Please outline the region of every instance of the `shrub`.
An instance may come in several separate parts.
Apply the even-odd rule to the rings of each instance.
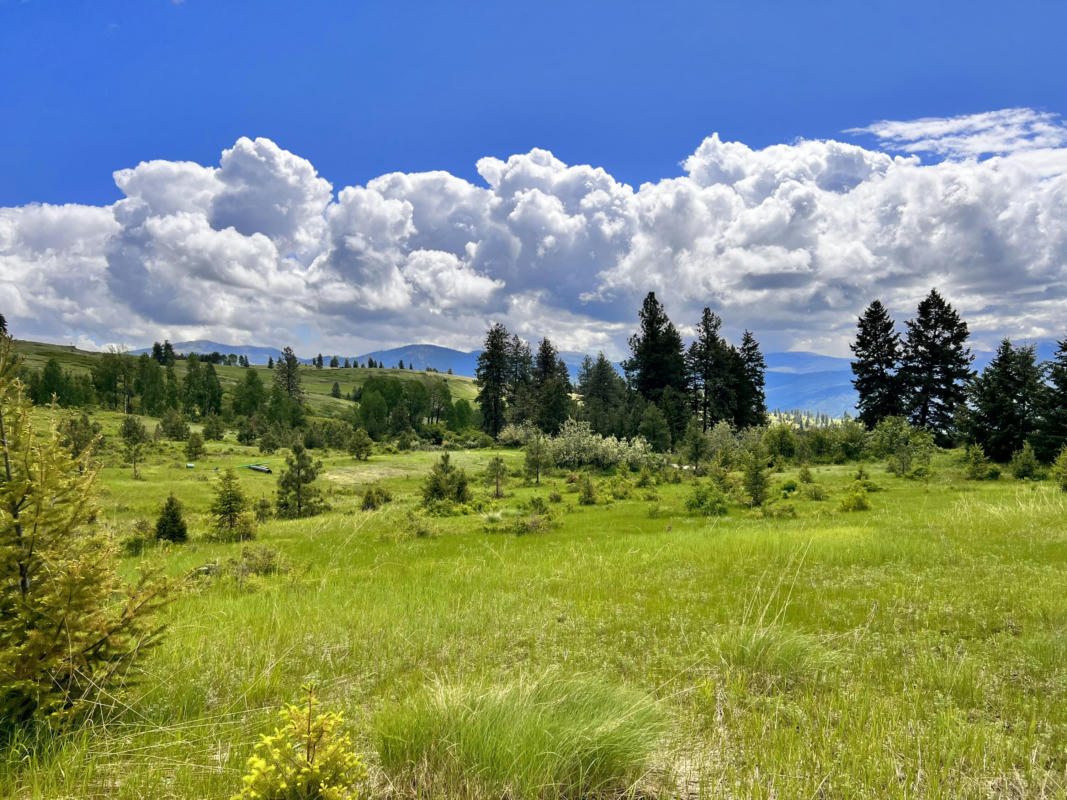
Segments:
[[[160,420],[159,427],[165,437],[172,441],[185,441],[188,437],[190,432],[188,424],[182,415],[177,411],[173,409],[168,409],[163,415]]]
[[[996,480],[1000,474],[999,468],[995,466],[985,454],[983,447],[979,444],[974,444],[967,447],[965,454],[965,475],[967,479],[980,481],[987,480]]]
[[[508,447],[522,447],[527,445],[531,439],[540,438],[541,434],[535,426],[527,421],[519,424],[509,424],[503,427],[498,434],[497,441],[501,446]]]
[[[827,494],[824,488],[817,484],[812,483],[805,486],[804,494],[807,499],[815,501],[821,501],[827,499]]]
[[[365,429],[361,427],[354,430],[348,439],[347,444],[347,450],[349,454],[358,460],[364,461],[368,459],[372,451],[373,445],[373,441]]]
[[[206,440],[216,441],[224,439],[225,429],[222,419],[217,414],[209,414],[204,420],[202,428],[203,432],[203,438]]]
[[[798,487],[797,481],[790,479],[788,479],[781,484],[781,489],[785,497],[797,491]]]
[[[772,458],[784,460],[792,459],[796,453],[797,445],[797,439],[796,434],[792,426],[786,423],[778,423],[769,427],[763,435],[762,442],[765,449]]]
[[[185,456],[188,461],[195,461],[203,457],[205,451],[204,440],[200,433],[192,432],[186,440],[185,452]]]
[[[558,503],[562,502],[562,496],[557,490],[553,490],[549,493],[548,498],[549,502],[554,503]]]
[[[256,502],[254,506],[254,515],[257,522],[263,522],[271,518],[274,512],[274,506],[268,498],[264,497],[260,497]]]
[[[707,516],[721,516],[727,514],[727,504],[724,496],[717,486],[697,484],[684,503],[688,512]]]
[[[413,787],[413,796],[540,798],[625,797],[644,774],[666,728],[665,716],[651,698],[595,679],[551,674],[502,686],[436,684],[402,703],[390,705],[377,715],[373,722],[382,768],[393,784]]]
[[[247,546],[242,548],[240,559],[228,559],[226,572],[240,583],[253,575],[263,577],[288,573],[290,569],[288,562],[274,549],[264,546]]]
[[[99,698],[111,698],[127,676],[135,674],[129,667],[156,638],[156,612],[166,600],[167,583],[146,576],[134,587],[127,586],[119,575],[116,549],[106,528],[93,523],[97,510],[95,485],[99,467],[89,460],[89,449],[74,458],[55,426],[39,436],[31,422],[32,406],[17,376],[10,338],[0,335],[0,495],[0,629],[0,718],[4,727],[55,714],[71,716],[91,708]]]
[[[182,506],[172,492],[165,502],[156,523],[156,539],[179,543],[184,542],[188,539],[187,526],[182,515]]]
[[[768,480],[765,456],[758,449],[754,452],[747,452],[744,457],[743,464],[743,489],[747,497],[748,504],[753,507],[761,506],[767,498],[768,486]]]
[[[244,788],[233,800],[355,800],[362,796],[368,773],[360,757],[354,753],[351,738],[343,729],[343,718],[340,714],[318,711],[313,687],[307,686],[307,702],[299,706],[289,705],[280,713],[281,724],[271,735],[263,736],[247,762],[248,772],[243,778]]]
[[[814,478],[808,465],[804,464],[801,468],[798,474],[798,480],[802,483],[807,484],[811,484],[814,482]]]
[[[552,456],[548,441],[543,437],[539,435],[531,437],[527,440],[525,452],[524,469],[527,478],[533,478],[538,485],[542,473],[552,468],[553,464]]]
[[[1010,467],[1013,476],[1017,479],[1040,479],[1040,466],[1030,442],[1025,442],[1022,449],[1016,452],[1012,457]]]
[[[609,486],[609,490],[613,499],[620,500],[629,498],[631,490],[631,485],[625,478],[618,476],[610,481]]]
[[[432,467],[423,484],[422,490],[424,506],[429,506],[444,501],[448,501],[456,503],[467,503],[471,498],[468,478],[464,469],[458,469],[451,463],[450,454],[446,452],[442,454],[438,463]]]
[[[240,488],[237,477],[233,470],[228,468],[221,473],[215,487],[215,495],[210,508],[216,530],[225,534],[228,539],[233,540],[234,531],[242,514],[248,505],[243,493]]]
[[[929,464],[934,450],[934,436],[927,430],[913,426],[901,417],[887,417],[878,423],[871,435],[871,449],[876,457],[886,459],[888,472],[902,477],[912,470],[913,465],[924,466]]]
[[[867,491],[861,486],[853,484],[842,498],[839,504],[838,509],[843,512],[848,512],[868,510],[870,508]]]
[[[587,475],[583,475],[578,484],[579,496],[578,501],[580,505],[595,505],[597,500],[595,487],[591,478]]]
[[[382,506],[392,501],[392,494],[385,488],[381,486],[370,486],[365,491],[362,500],[361,508],[365,511],[376,510]]]
[[[1053,464],[1051,474],[1056,483],[1062,491],[1067,492],[1067,444],[1060,451]]]

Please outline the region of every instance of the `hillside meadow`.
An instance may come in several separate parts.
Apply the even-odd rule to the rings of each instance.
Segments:
[[[547,797],[589,794],[591,787],[633,797],[738,798],[853,798],[1062,797],[1067,793],[1067,497],[1050,482],[964,480],[958,451],[941,452],[927,482],[892,477],[874,461],[864,464],[874,485],[868,510],[844,512],[839,506],[857,474],[857,464],[812,467],[810,485],[792,468],[771,476],[773,502],[761,513],[732,502],[724,516],[701,516],[686,509],[700,478],[668,468],[654,478],[591,472],[597,503],[581,506],[574,476],[555,470],[535,486],[521,478],[521,450],[453,451],[452,461],[472,475],[475,498],[462,515],[421,515],[420,485],[440,451],[376,452],[367,462],[320,450],[327,512],[304,520],[265,519],[252,542],[223,544],[207,540],[213,483],[226,467],[267,462],[275,475],[236,470],[249,499],[272,498],[286,451],[265,456],[226,437],[189,469],[180,443],[151,443],[137,481],[120,454],[117,413],[95,412],[109,438],[100,454],[99,519],[121,543],[152,525],[169,492],[183,503],[191,541],[178,545],[151,545],[122,559],[125,573],[156,565],[181,581],[160,642],[139,665],[130,690],[106,700],[87,723],[59,736],[28,728],[7,744],[0,765],[0,795],[20,798],[228,798],[237,793],[255,742],[277,724],[277,711],[312,683],[324,708],[340,711],[370,772],[369,795],[384,797]],[[495,498],[483,471],[496,455],[510,467],[504,498]],[[382,486],[393,498],[377,510],[361,510],[365,489]],[[33,412],[43,428],[50,412]]]

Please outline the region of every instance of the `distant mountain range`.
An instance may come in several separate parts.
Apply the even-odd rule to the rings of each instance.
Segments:
[[[834,417],[855,413],[856,394],[851,384],[852,376],[849,359],[801,351],[766,353],[766,400],[769,409],[800,410],[825,413]],[[473,376],[480,351],[467,352],[429,344],[415,344],[347,357],[351,361],[365,363],[369,357],[387,366],[394,366],[400,361],[419,370],[431,367],[442,372],[453,371],[456,375]],[[282,353],[278,348],[223,344],[207,340],[173,343],[174,350],[182,354],[193,352],[244,355],[254,364],[266,364],[269,358],[278,359]],[[575,379],[586,353],[561,351],[561,356]],[[1040,360],[1050,359],[1056,348],[1055,340],[1033,340]],[[993,352],[975,351],[975,368],[980,370],[991,360]],[[136,354],[151,352],[151,347],[132,351]],[[323,353],[327,362],[334,355]],[[300,358],[303,363],[310,363],[311,358]],[[342,363],[346,356],[338,355]]]

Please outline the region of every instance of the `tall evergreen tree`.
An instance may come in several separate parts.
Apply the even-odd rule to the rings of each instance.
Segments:
[[[729,346],[720,335],[721,319],[706,306],[697,325],[697,335],[687,351],[686,362],[689,389],[692,394],[694,410],[701,424],[701,430],[705,432],[717,422],[727,418],[734,403],[734,388],[730,379],[730,361]]]
[[[137,465],[141,454],[141,449],[148,439],[147,432],[143,424],[135,416],[128,415],[124,418],[120,429],[120,433],[126,448],[126,454],[132,465],[134,478],[138,477]]]
[[[949,444],[956,408],[966,397],[966,384],[973,375],[971,368],[973,356],[966,344],[969,334],[968,327],[955,310],[934,288],[919,304],[916,319],[907,321],[907,333],[903,349],[900,373],[907,411],[913,424],[931,430],[939,444]]]
[[[482,352],[478,357],[475,375],[478,388],[477,401],[481,410],[482,429],[495,438],[505,423],[506,398],[513,376],[514,368],[511,343],[506,328],[498,322],[489,329]]]
[[[283,349],[283,354],[275,364],[274,383],[286,397],[295,402],[302,405],[303,401],[303,394],[299,366],[299,361],[291,347],[287,346]]]
[[[315,515],[323,509],[320,490],[313,484],[322,468],[322,462],[313,460],[302,442],[298,441],[293,445],[291,455],[286,457],[286,468],[279,477],[276,504],[279,516],[286,518],[297,518]]]
[[[533,373],[534,369],[534,360],[528,343],[517,335],[512,335],[509,341],[509,373],[507,390],[505,396],[507,422],[522,423],[535,420],[537,412],[537,399]]]
[[[735,423],[739,428],[765,424],[767,415],[765,395],[765,362],[754,335],[746,329],[743,335],[741,346],[735,351],[734,368]]]
[[[858,319],[856,340],[849,346],[855,356],[850,367],[855,377],[851,382],[858,395],[859,420],[869,429],[873,429],[882,419],[891,416],[900,416],[903,412],[900,380],[897,373],[900,363],[900,345],[899,336],[894,329],[894,323],[887,310],[880,301],[875,299]]]
[[[239,415],[251,416],[260,410],[265,398],[265,391],[263,383],[256,371],[250,369],[244,375],[241,381],[234,390],[232,403],[234,412]]]
[[[215,495],[210,507],[216,529],[226,532],[231,539],[240,519],[247,506],[247,501],[240,487],[237,476],[232,468],[227,468],[219,477],[215,487]]]
[[[173,366],[176,361],[176,354],[171,343],[166,338],[162,346],[162,353],[163,359],[161,363],[165,366]]]
[[[625,382],[601,351],[595,361],[586,355],[579,372],[578,392],[582,398],[581,417],[589,422],[592,431],[604,436],[614,435],[619,436],[624,435],[626,427],[626,411],[627,389]]]
[[[0,336],[6,336],[8,333],[8,327],[6,319],[3,314],[0,314]]]
[[[190,353],[186,361],[186,373],[182,381],[182,408],[186,416],[194,419],[201,414],[205,404],[206,390],[203,371],[199,357],[196,353]]]
[[[981,445],[986,455],[996,461],[1005,462],[1030,438],[1037,426],[1037,412],[1042,388],[1041,369],[1037,362],[1034,346],[1012,347],[1010,340],[1003,339],[993,360],[968,386],[968,403],[962,416],[964,431],[971,442]]]
[[[1047,462],[1053,461],[1067,443],[1067,337],[1058,342],[1058,347],[1051,361],[1045,364],[1048,381],[1041,394],[1039,412],[1038,429],[1034,438],[1034,446],[1038,457]]]
[[[665,390],[669,385],[682,392],[685,388],[685,362],[681,337],[653,292],[648,292],[639,314],[639,329],[630,339],[631,357],[624,362],[623,366],[635,390],[648,401],[659,402]]]
[[[151,358],[161,366],[165,366],[165,363],[162,345],[157,341],[153,343],[151,354]]]
[[[571,414],[572,406],[570,395],[572,391],[568,369],[548,337],[542,339],[535,359],[533,371],[533,387],[536,402],[535,423],[542,432],[554,435]]]

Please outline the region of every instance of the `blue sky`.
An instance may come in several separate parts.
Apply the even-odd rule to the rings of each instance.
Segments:
[[[623,354],[642,295],[654,289],[685,333],[706,304],[722,315],[728,336],[752,327],[766,348],[846,354],[857,313],[878,296],[902,322],[932,285],[940,288],[966,316],[981,347],[999,339],[1060,337],[1067,294],[1067,98],[1064,3],[739,2],[705,3],[336,3],[0,0],[0,308],[20,336],[98,346],[202,338],[237,344],[297,344],[305,351],[357,352],[421,341],[472,349],[495,320],[533,340],[547,334],[563,348]]]
[[[473,179],[476,159],[546,148],[568,163],[593,163],[632,185],[680,173],[678,164],[711,131],[756,147],[803,138],[839,137],[842,130],[879,120],[954,115],[1023,106],[1064,113],[1067,101],[1063,32],[1067,27],[1067,4],[1053,2],[983,3],[819,2],[561,3],[257,2],[67,0],[0,1],[0,119],[0,206],[36,201],[106,203],[119,199],[110,171],[156,157],[210,163],[239,136],[266,137],[308,159],[337,186],[361,183],[384,172],[441,169]]]

